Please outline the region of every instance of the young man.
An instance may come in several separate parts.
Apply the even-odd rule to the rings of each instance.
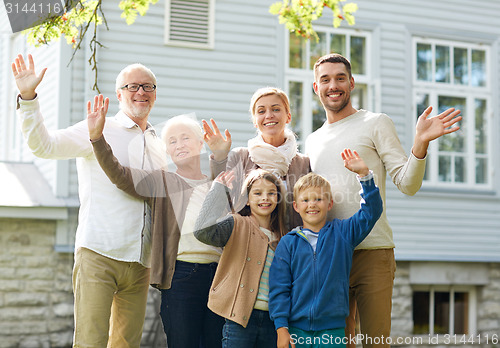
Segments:
[[[11,66],[20,93],[18,97],[18,114],[21,120],[21,126],[28,145],[35,155],[42,158],[57,159],[76,158],[80,197],[79,223],[76,235],[73,280],[75,319],[74,347],[140,347],[150,276],[149,272],[151,249],[149,234],[150,223],[147,208],[143,200],[136,199],[122,192],[112,184],[101,169],[93,153],[86,120],[65,129],[49,132],[44,125],[35,90],[42,80],[46,69],[36,76],[33,58],[29,55],[29,67],[26,67],[23,57],[19,55]],[[131,167],[152,169],[166,165],[165,153],[160,140],[147,120],[156,98],[156,79],[151,70],[140,64],[133,64],[122,70],[116,79],[116,92],[120,105],[120,110],[116,116],[107,121],[104,133],[115,154],[123,164]]]
[[[313,172],[325,176],[335,188],[334,206],[331,217],[344,218],[350,216],[358,209],[359,203],[357,183],[345,173],[339,160],[330,154],[339,152],[346,148],[355,149],[374,173],[375,181],[385,202],[385,185],[387,172],[401,192],[410,195],[415,194],[420,188],[425,170],[425,158],[430,141],[459,129],[457,126],[449,128],[461,119],[459,110],[449,109],[435,117],[427,118],[433,109],[429,106],[417,120],[415,140],[409,158],[404,152],[392,121],[387,115],[363,110],[356,110],[351,103],[350,95],[355,86],[349,61],[341,55],[331,54],[320,58],[315,65],[315,81],[313,86],[326,112],[327,120],[323,126],[306,139],[306,153],[310,158]],[[368,339],[363,341],[364,347],[371,347],[373,341],[381,342],[390,335],[391,322],[392,292],[395,268],[393,235],[384,209],[381,217],[370,234],[357,248],[354,254],[350,280],[350,315],[346,324],[346,335],[354,337],[356,305],[360,317],[361,331]]]
[[[294,209],[300,214],[304,225],[293,230],[283,237],[278,245],[270,271],[269,309],[271,318],[274,322],[278,335],[278,348],[287,348],[290,344],[294,347],[329,347],[336,346],[345,347],[344,329],[345,319],[349,313],[348,300],[348,282],[354,248],[366,237],[382,213],[382,201],[371,172],[356,152],[344,150],[342,156],[346,168],[356,173],[363,190],[361,196],[364,200],[358,212],[348,219],[342,220],[336,219],[327,222],[327,214],[333,205],[331,186],[327,180],[318,174],[310,173],[298,180],[294,187]]]

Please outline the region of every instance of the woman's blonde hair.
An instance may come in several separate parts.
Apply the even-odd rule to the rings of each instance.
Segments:
[[[291,113],[290,108],[290,104],[289,99],[287,95],[284,91],[279,88],[275,87],[263,87],[255,91],[251,99],[250,104],[250,108],[249,110],[253,120],[254,117],[256,104],[258,100],[262,97],[270,95],[277,95],[282,101],[284,105],[286,113],[289,114]]]

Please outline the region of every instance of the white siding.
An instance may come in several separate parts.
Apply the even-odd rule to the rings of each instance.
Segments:
[[[381,91],[381,111],[391,116],[394,121],[404,147],[409,153],[413,140],[415,117],[412,105],[412,60],[411,39],[412,35],[425,35],[436,38],[459,40],[497,45],[500,32],[498,17],[500,13],[500,3],[482,0],[472,3],[468,1],[425,1],[413,2],[387,1],[377,2],[362,0],[357,2],[359,10],[356,14],[357,26],[363,27],[372,26],[374,21],[380,22],[376,26],[380,31],[380,42],[374,42],[372,55],[380,57],[379,65],[373,66],[374,71],[380,71]],[[387,202],[388,217],[392,226],[396,245],[396,255],[399,260],[487,261],[500,261],[500,202],[497,183],[494,191],[483,194],[457,190],[451,190],[439,192],[425,186],[413,197],[407,197],[398,192],[393,183],[388,183]],[[499,58],[497,50],[493,50],[495,64],[491,66],[494,85],[498,85],[499,77],[498,65]],[[494,120],[498,120],[498,103],[491,106],[495,113]],[[498,89],[493,87],[494,103],[499,100]],[[491,135],[498,134],[498,122],[494,123]],[[498,153],[499,149],[496,139],[491,153]],[[494,161],[495,169],[498,173],[498,161]]]
[[[278,85],[282,82],[278,77],[283,66],[278,65],[282,52],[278,49],[281,44],[277,42],[278,28],[276,19],[268,13],[268,2],[262,1],[249,2],[248,1],[216,1],[215,14],[215,49],[206,50],[176,47],[163,45],[163,29],[164,23],[162,3],[152,6],[147,16],[138,19],[134,25],[128,26],[119,18],[119,11],[114,2],[105,2],[110,32],[101,30],[100,38],[108,48],[99,51],[100,75],[100,83],[104,94],[113,95],[111,109],[116,113],[117,105],[114,95],[114,79],[121,68],[133,62],[140,62],[150,67],[157,74],[158,84],[157,101],[151,115],[152,124],[159,123],[174,115],[195,112],[199,119],[212,117],[219,121],[221,128],[230,128],[235,138],[235,145],[242,145],[254,132],[249,120],[248,107],[250,97],[256,88],[266,85]],[[134,44],[134,50],[130,49],[130,44]]]
[[[242,146],[255,132],[249,120],[248,106],[251,95],[257,88],[268,85],[284,86],[284,43],[285,31],[276,18],[268,13],[269,1],[215,0],[215,41],[213,50],[164,46],[164,4],[160,2],[152,6],[145,17],[139,17],[131,27],[125,24],[115,1],[107,0],[103,3],[109,30],[101,26],[98,38],[106,46],[98,51],[99,85],[102,93],[111,99],[109,115],[116,113],[118,108],[114,87],[115,77],[122,68],[131,63],[140,62],[150,67],[157,74],[158,83],[157,100],[150,119],[153,124],[159,124],[174,115],[195,112],[198,119],[214,117],[222,129],[227,128],[233,133],[233,146]],[[404,147],[409,153],[413,140],[415,117],[412,105],[412,55],[411,38],[415,35],[488,44],[492,46],[492,61],[493,97],[492,153],[497,154],[500,149],[499,140],[495,135],[499,133],[499,77],[500,55],[498,51],[500,3],[486,0],[472,2],[464,0],[421,1],[413,2],[394,0],[371,1],[357,0],[356,25],[351,28],[372,31],[372,43],[368,55],[374,86],[380,86],[374,95],[381,97],[373,102],[377,110],[387,113],[394,121]],[[401,260],[500,261],[500,213],[499,184],[494,182],[494,191],[483,193],[454,190],[442,190],[438,192],[425,186],[415,197],[405,197],[389,182],[387,196],[388,215],[394,231],[397,258]],[[72,63],[70,71],[70,117],[61,115],[59,121],[51,118],[56,106],[44,101],[42,105],[49,128],[77,122],[85,118],[85,102],[95,94],[91,89],[94,77],[87,63],[88,49],[84,44]],[[58,64],[65,68],[67,62],[63,55],[41,50],[37,59],[37,67],[51,66],[39,91],[45,99],[58,90],[54,84]],[[77,183],[74,162],[70,162],[68,183],[70,196],[77,195]],[[43,172],[52,184],[56,169],[54,162],[37,162]],[[331,17],[326,10],[325,15],[317,24],[331,26]],[[498,172],[500,164],[494,160],[494,171]],[[60,101],[59,108],[64,108]]]
[[[158,77],[158,98],[150,120],[156,124],[175,114],[196,112],[198,118],[214,117],[221,127],[232,131],[235,146],[242,145],[254,134],[247,109],[250,97],[256,88],[267,85],[283,87],[284,29],[268,11],[269,1],[218,0],[215,9],[215,49],[203,50],[163,46],[163,10],[161,2],[152,7],[146,17],[138,19],[134,26],[126,26],[120,18],[114,2],[105,2],[110,32],[100,30],[100,38],[108,48],[99,51],[100,85],[105,94],[114,96],[114,79],[118,71],[127,64],[139,61],[151,67]],[[356,14],[357,28],[374,32],[371,50],[368,54],[375,84],[379,83],[381,99],[373,103],[393,118],[404,148],[409,152],[413,141],[415,117],[412,107],[412,65],[411,36],[424,34],[439,38],[494,43],[500,33],[500,28],[497,24],[500,6],[485,0],[472,4],[468,1],[423,1],[415,3],[390,0],[376,2],[363,0],[357,2],[360,9]],[[415,197],[405,197],[396,190],[393,184],[388,184],[388,214],[394,231],[397,258],[401,260],[435,260],[500,261],[500,237],[500,202],[497,191],[483,195],[465,192],[448,191],[439,194],[425,188]],[[326,15],[318,24],[331,26],[331,15]],[[492,70],[498,84],[498,56]],[[114,112],[117,108],[116,99],[112,98]],[[498,134],[498,123],[491,134]],[[499,151],[496,140],[493,152]],[[492,105],[493,110],[498,110],[497,105]]]
[[[414,35],[493,45],[491,73],[493,81],[493,122],[491,134],[494,138],[491,153],[498,154],[500,150],[498,137],[499,129],[499,76],[500,56],[498,52],[500,3],[485,0],[472,3],[464,0],[434,1],[429,0],[416,2],[393,0],[376,1],[359,0],[355,26],[350,27],[344,23],[341,27],[372,31],[372,47],[367,56],[374,80],[372,84],[381,86],[373,95],[380,96],[380,100],[375,100],[373,104],[381,107],[375,111],[387,113],[394,122],[404,148],[409,153],[413,144],[414,128],[416,117],[412,104],[412,52],[411,39]],[[387,185],[387,213],[393,229],[397,260],[483,261],[500,261],[500,199],[498,183],[494,184],[494,191],[484,193],[456,190],[442,190],[438,192],[424,184],[415,197],[407,197],[400,193],[390,179]],[[317,25],[328,26],[332,23],[331,11],[325,11],[325,16],[318,21]],[[499,163],[494,159],[495,173],[500,169]]]

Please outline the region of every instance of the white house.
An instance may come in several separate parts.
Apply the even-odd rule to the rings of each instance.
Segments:
[[[268,10],[271,0],[163,0],[151,7],[147,15],[129,27],[121,18],[117,0],[102,2],[110,31],[101,26],[97,37],[105,47],[98,49],[98,82],[102,93],[111,99],[110,116],[118,110],[113,81],[122,67],[140,61],[156,73],[158,81],[157,100],[150,119],[156,125],[175,115],[195,112],[198,119],[214,117],[221,128],[228,128],[233,136],[233,146],[242,146],[255,133],[249,119],[248,107],[252,93],[261,86],[278,86],[289,92],[292,105],[292,126],[301,141],[325,121],[324,112],[312,89],[313,75],[311,68],[318,57],[329,52],[338,52],[351,59],[356,86],[353,96],[354,106],[388,114],[394,122],[404,148],[410,152],[417,117],[428,104],[434,107],[434,113],[452,106],[462,109],[461,130],[434,142],[429,150],[425,180],[420,191],[413,198],[402,195],[392,183],[388,183],[387,210],[396,243],[397,274],[394,287],[392,333],[394,345],[498,345],[500,330],[500,188],[498,176],[500,165],[495,156],[499,151],[500,50],[500,3],[489,0],[443,0],[439,1],[353,0],[359,5],[355,25],[333,29],[331,15],[327,10],[315,26],[321,41],[305,41],[288,32]],[[51,161],[34,158],[24,144],[15,116],[15,89],[10,64],[18,53],[34,55],[37,71],[49,67],[38,92],[47,126],[52,129],[67,127],[85,118],[85,102],[96,94],[91,89],[95,75],[88,64],[89,50],[85,44],[69,65],[72,51],[64,42],[37,49],[27,46],[23,37],[9,32],[6,20],[0,27],[0,81],[5,90],[0,99],[0,347],[57,347],[70,345],[72,330],[72,303],[71,284],[72,246],[78,206],[75,161]],[[144,335],[144,346],[153,346],[157,314],[152,300]]]

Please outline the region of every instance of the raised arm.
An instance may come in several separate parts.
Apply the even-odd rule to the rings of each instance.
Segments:
[[[352,151],[351,149],[344,149],[344,151],[340,154],[344,162],[344,166],[351,171],[357,174],[361,177],[364,177],[369,174],[369,170],[363,159],[359,155],[356,151]]]
[[[234,218],[230,215],[218,221],[221,217],[227,214],[230,198],[226,194],[225,184],[230,185],[233,173],[222,172],[215,180],[211,188],[204,201],[195,225],[195,229],[194,236],[203,243],[219,247],[225,246],[229,240],[234,228]]]
[[[210,119],[213,129],[210,126],[206,120],[202,120],[202,124],[204,132],[204,139],[214,156],[214,160],[218,162],[222,161],[227,158],[229,152],[232,144],[231,136],[230,132],[226,129],[224,134],[226,135],[223,136],[218,127],[214,119]]]
[[[103,133],[105,122],[105,118],[109,104],[109,99],[99,95],[94,98],[94,105],[93,109],[90,100],[87,104],[87,120],[89,137],[91,141],[95,156],[101,167],[112,183],[116,185],[121,190],[137,198],[149,201],[151,197],[160,196],[164,196],[166,192],[165,184],[163,180],[162,170],[158,170],[153,172],[137,169],[122,166],[114,155],[111,148],[104,138]]]
[[[372,171],[371,173],[363,160],[356,151],[352,151],[346,148],[341,154],[345,167],[353,172],[358,174],[358,179],[360,182],[362,189],[361,197],[363,198],[360,210],[350,218],[342,221],[349,226],[350,233],[349,238],[354,247],[363,241],[369,233],[381,215],[383,210],[383,203],[378,188],[375,184]]]
[[[42,158],[53,159],[66,159],[78,157],[85,157],[92,154],[92,149],[88,140],[88,135],[86,127],[84,123],[80,123],[65,129],[52,131],[48,131],[44,124],[44,120],[40,112],[38,100],[36,97],[36,89],[41,82],[47,69],[45,67],[38,76],[35,72],[35,65],[32,56],[28,55],[29,66],[27,67],[22,55],[18,55],[11,66],[15,81],[20,93],[20,100],[18,97],[17,113],[21,122],[21,129],[29,147],[35,156]]]
[[[22,55],[19,55],[11,65],[16,84],[20,92],[21,98],[25,100],[31,100],[35,98],[36,94],[36,87],[39,85],[43,78],[47,69],[47,68],[42,69],[41,73],[38,75],[36,75],[34,62],[31,54],[28,55],[29,65],[27,68],[24,60]]]
[[[459,115],[461,110],[455,110],[454,108],[450,108],[435,117],[429,118],[432,108],[430,105],[419,117],[416,126],[416,133],[412,152],[414,156],[420,159],[424,158],[426,156],[428,147],[430,142],[442,136],[443,135],[453,133],[461,128],[458,126],[453,126],[463,118]]]
[[[103,136],[103,132],[105,124],[105,120],[109,105],[109,98],[104,98],[102,94],[94,97],[94,105],[93,109],[91,101],[87,101],[87,121],[89,132],[89,137],[91,141],[97,140]]]

